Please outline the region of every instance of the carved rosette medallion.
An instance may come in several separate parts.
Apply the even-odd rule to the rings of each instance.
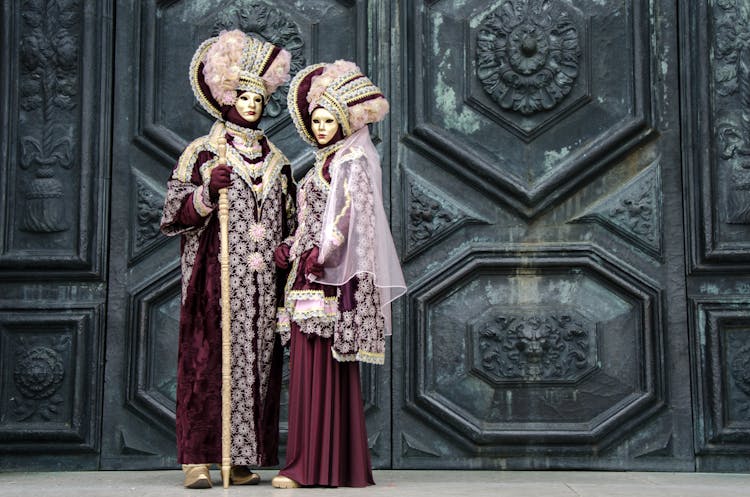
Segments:
[[[551,0],[508,0],[484,18],[478,31],[476,42],[477,75],[486,93],[502,108],[528,115],[554,108],[570,92],[578,75],[580,52],[578,30],[558,1]]]
[[[11,403],[13,407],[12,411],[17,421],[29,420],[36,415],[48,421],[61,414],[61,407],[63,399],[59,392],[65,378],[65,367],[62,353],[69,348],[69,341],[65,338],[61,338],[48,346],[42,345],[27,345],[24,340],[19,341],[13,372],[14,385],[19,394],[12,399]]]
[[[63,379],[64,373],[62,357],[59,353],[49,347],[37,347],[22,353],[17,360],[14,372],[14,380],[19,391],[26,397],[32,399],[41,399],[50,397],[57,391]]]
[[[726,201],[727,211],[726,221],[731,224],[750,224],[750,11],[746,8],[738,7],[738,2],[730,0],[716,0],[714,7],[715,40],[713,48],[715,100],[718,104],[727,97],[726,104],[718,112],[720,119],[716,130],[719,147],[719,156],[725,161],[728,172],[726,179],[731,184]]]
[[[596,366],[595,332],[592,324],[580,315],[565,312],[545,313],[531,311],[521,314],[502,313],[486,321],[479,322],[473,326],[473,360],[475,370],[495,382],[520,381],[529,382],[552,381],[561,382],[574,381]]]
[[[265,3],[256,0],[248,2],[235,2],[221,9],[212,30],[214,37],[224,30],[239,29],[248,34],[262,40],[286,49],[291,55],[290,73],[292,77],[307,64],[303,52],[304,44],[299,26],[280,9],[271,7]],[[288,90],[288,84],[284,84],[278,88],[264,108],[264,115],[271,117],[278,117],[285,109]]]

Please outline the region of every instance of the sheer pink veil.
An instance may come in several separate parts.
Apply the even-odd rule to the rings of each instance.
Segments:
[[[385,319],[385,334],[391,335],[391,318],[390,303],[406,292],[406,286],[383,205],[380,158],[370,138],[368,126],[365,126],[344,140],[342,147],[336,152],[332,161],[332,172],[330,189],[323,217],[323,229],[321,234],[319,262],[324,263],[325,269],[323,275],[316,281],[326,284],[340,286],[359,273],[371,273],[380,295],[381,310]]]

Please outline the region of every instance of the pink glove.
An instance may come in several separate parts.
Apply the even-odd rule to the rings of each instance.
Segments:
[[[232,168],[225,165],[215,167],[212,171],[208,187],[209,189],[209,195],[212,202],[217,202],[219,195],[219,190],[223,188],[228,188],[231,184],[231,174]]]

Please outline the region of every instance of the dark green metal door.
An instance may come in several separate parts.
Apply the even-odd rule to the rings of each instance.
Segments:
[[[527,0],[414,2],[406,0],[398,13],[402,29],[395,128],[400,139],[392,154],[392,214],[401,243],[410,290],[400,309],[393,359],[394,417],[392,447],[395,468],[567,468],[692,470],[693,464],[686,312],[678,76],[678,55],[675,6],[672,2]]]
[[[750,451],[750,262],[750,144],[750,0],[680,2],[665,0],[312,0],[147,0],[141,1],[18,0],[2,6],[3,60],[8,61],[0,83],[3,130],[0,223],[0,468],[167,468],[175,466],[174,411],[179,282],[178,242],[158,233],[166,179],[185,144],[208,131],[211,121],[194,102],[186,71],[197,44],[225,28],[239,28],[285,47],[292,53],[293,69],[339,58],[355,60],[388,95],[392,110],[387,120],[371,130],[383,159],[385,199],[410,292],[394,305],[394,330],[385,367],[362,369],[371,450],[376,468],[532,468],[747,471]],[[313,161],[287,117],[283,89],[267,107],[263,128],[292,161],[299,178]]]

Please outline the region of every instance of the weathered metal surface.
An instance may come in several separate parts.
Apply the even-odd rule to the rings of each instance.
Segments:
[[[747,352],[750,347],[750,283],[748,276],[750,269],[750,147],[750,2],[739,0],[735,2],[719,1],[691,4],[682,12],[683,78],[685,83],[682,87],[685,176],[688,180],[686,198],[689,268],[687,290],[690,307],[690,321],[696,466],[700,471],[749,471],[748,454],[750,450],[750,394],[747,383]]]
[[[393,125],[403,137],[392,157],[407,182],[418,177],[418,188],[405,188],[403,197],[391,196],[394,225],[408,256],[404,267],[411,290],[398,315],[402,335],[394,344],[394,388],[393,462],[400,468],[510,468],[693,469],[693,442],[688,371],[680,158],[677,29],[673,2],[496,1],[405,1],[399,96],[403,104]],[[415,199],[415,192],[442,192],[439,210]]]
[[[77,0],[6,1],[1,10],[2,54],[6,69],[0,79],[0,116],[3,132],[0,172],[0,300],[0,468],[97,468],[101,449],[102,381],[107,289],[105,275],[108,229],[109,187],[106,179],[109,165],[111,81],[111,2],[91,4]]]
[[[158,233],[165,183],[184,144],[208,131],[211,119],[195,105],[186,75],[194,47],[221,29],[238,27],[289,49],[294,70],[312,62],[355,59],[389,96],[390,118],[372,129],[383,159],[384,194],[410,292],[394,305],[394,331],[385,368],[363,368],[363,386],[374,465],[397,468],[579,468],[633,470],[747,470],[750,450],[750,389],[746,372],[750,354],[750,197],[750,41],[749,0],[699,2],[580,0],[406,0],[402,2],[225,0],[81,2],[76,0],[6,2],[2,11],[3,53],[8,69],[0,80],[3,129],[0,218],[0,468],[154,468],[174,466],[175,349],[179,311],[178,243]],[[312,156],[289,124],[283,87],[267,107],[263,128],[293,162],[297,177],[309,167]]]

